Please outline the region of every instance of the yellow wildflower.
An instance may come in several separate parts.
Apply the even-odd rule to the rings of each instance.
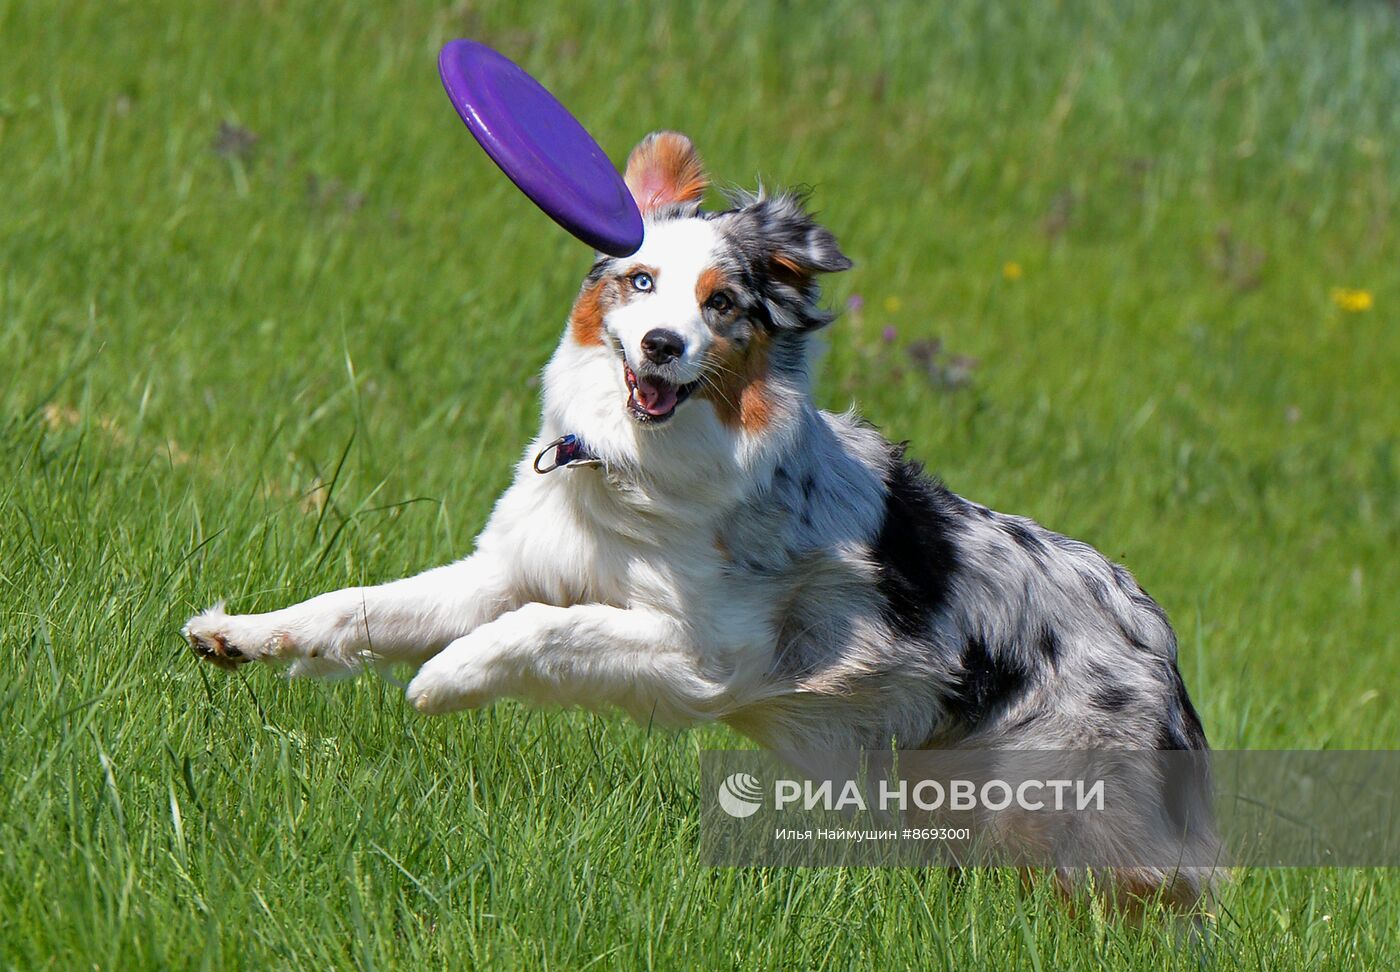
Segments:
[[[884,310],[889,313],[894,313],[898,312],[901,306],[901,300],[896,296],[889,296],[884,299],[883,304]]]
[[[1024,269],[1021,264],[1015,261],[1009,261],[1003,264],[1002,270],[1002,274],[1005,279],[1009,281],[1016,281],[1021,279],[1024,275]]]
[[[1335,287],[1329,292],[1333,303],[1344,311],[1351,313],[1358,313],[1371,310],[1374,305],[1374,297],[1371,291],[1363,289],[1355,289],[1339,287]]]

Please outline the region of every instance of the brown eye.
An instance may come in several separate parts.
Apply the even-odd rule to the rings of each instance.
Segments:
[[[724,313],[730,310],[734,306],[731,298],[724,291],[713,293],[706,302],[706,306],[719,313]]]

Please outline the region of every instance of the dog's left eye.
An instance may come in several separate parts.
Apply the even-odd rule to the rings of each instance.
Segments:
[[[649,292],[653,290],[654,286],[653,278],[647,272],[639,272],[632,274],[629,278],[631,284],[635,290],[643,292]]]
[[[706,306],[720,313],[725,313],[733,307],[733,301],[728,294],[721,291],[712,294],[706,302]]]

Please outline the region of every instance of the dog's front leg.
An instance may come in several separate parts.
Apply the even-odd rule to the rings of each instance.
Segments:
[[[423,713],[436,713],[483,705],[501,696],[522,697],[536,702],[595,707],[616,705],[638,718],[678,724],[714,715],[723,703],[724,687],[703,673],[680,623],[655,611],[591,604],[568,607],[529,603],[461,637],[424,665],[408,687],[408,700]]]
[[[262,614],[230,615],[219,605],[189,619],[182,632],[195,653],[224,668],[255,660],[291,662],[295,673],[326,674],[354,668],[369,660],[420,663],[472,629],[514,607],[519,602],[508,587],[506,566],[495,557],[479,552],[463,560],[383,585],[349,588],[324,594],[287,608]]]

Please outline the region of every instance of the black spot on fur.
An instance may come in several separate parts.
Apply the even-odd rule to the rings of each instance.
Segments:
[[[1114,673],[1102,663],[1096,660],[1090,659],[1084,664],[1091,680],[1097,685],[1115,684],[1116,679]]]
[[[1179,751],[1191,748],[1180,732],[1175,726],[1165,723],[1159,726],[1154,748],[1161,751]]]
[[[1175,664],[1170,664],[1170,677],[1174,688],[1182,722],[1181,731],[1188,745],[1182,748],[1198,749],[1203,750],[1208,748],[1208,741],[1198,714],[1191,701],[1183,680]]]
[[[1177,669],[1173,664],[1170,668],[1169,679],[1175,691],[1175,704],[1169,713],[1167,721],[1158,729],[1157,748],[1163,750],[1208,750],[1208,742],[1198,715],[1193,706]]]
[[[1058,666],[1062,647],[1058,636],[1054,629],[1046,625],[1042,629],[1038,647],[1041,653],[1053,667]]]
[[[1080,571],[1081,578],[1086,588],[1097,604],[1103,609],[1111,609],[1108,586],[1104,580],[1095,573],[1087,571]]]
[[[1101,711],[1111,713],[1119,712],[1126,708],[1135,700],[1136,696],[1133,692],[1121,686],[1115,685],[1109,685],[1096,689],[1089,699],[1090,705]]]
[[[1114,579],[1120,590],[1130,595],[1140,592],[1138,587],[1131,574],[1127,569],[1116,563],[1110,564]]]
[[[795,681],[811,675],[818,668],[819,656],[814,649],[814,640],[801,636],[808,632],[808,619],[799,612],[793,612],[783,621],[783,628],[779,631],[770,675],[780,681]]]
[[[1047,551],[1044,542],[1023,522],[1017,519],[1009,518],[1002,518],[1000,525],[1005,532],[1038,564],[1042,564]]]
[[[1150,647],[1133,631],[1120,620],[1115,617],[1115,621],[1120,632],[1126,643],[1137,651],[1146,652],[1150,651]]]
[[[583,282],[583,289],[596,284],[611,272],[616,261],[608,257],[603,257],[596,261],[591,267]]]
[[[925,635],[930,620],[942,610],[948,598],[950,579],[958,566],[956,545],[953,539],[955,499],[941,484],[927,477],[918,463],[905,457],[903,445],[896,449],[886,476],[887,491],[883,524],[871,551],[879,569],[878,587],[885,601],[884,619],[897,631],[912,639]]]
[[[975,727],[988,717],[1003,709],[1023,693],[1030,681],[1030,673],[1013,653],[990,651],[985,641],[978,637],[972,637],[965,645],[961,660],[961,670],[954,692],[945,699],[945,705],[954,716],[970,727]]]
[[[1161,606],[1144,591],[1139,588],[1137,592],[1131,595],[1131,599],[1136,607],[1143,611],[1152,615],[1159,620],[1164,627],[1169,631],[1171,630],[1169,619]],[[1175,641],[1173,636],[1173,646]]]

